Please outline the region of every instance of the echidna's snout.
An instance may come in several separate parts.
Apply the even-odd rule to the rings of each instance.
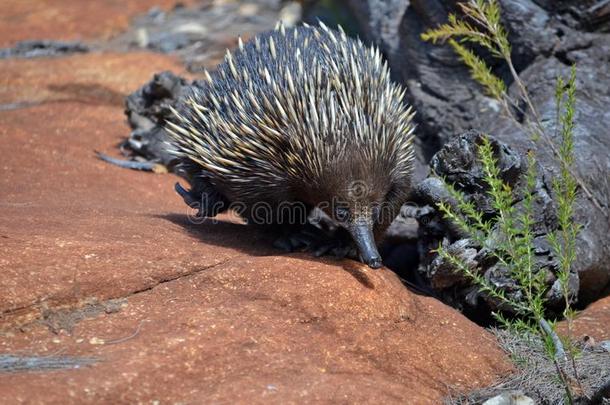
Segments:
[[[348,229],[357,246],[360,255],[361,261],[367,264],[370,268],[377,269],[382,267],[382,259],[377,249],[371,225],[365,222],[356,222],[349,225]]]

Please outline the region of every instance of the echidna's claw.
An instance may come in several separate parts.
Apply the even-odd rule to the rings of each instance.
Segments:
[[[185,189],[177,182],[175,185],[175,191],[183,198],[185,202],[189,207],[196,208],[196,206],[199,202],[190,192]]]

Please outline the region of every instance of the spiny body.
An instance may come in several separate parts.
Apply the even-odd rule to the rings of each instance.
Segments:
[[[168,124],[176,149],[192,187],[190,192],[177,188],[189,204],[204,198],[207,202],[199,209],[202,216],[213,216],[233,203],[241,204],[244,218],[253,219],[252,207],[265,205],[273,210],[280,204],[299,202],[310,208],[318,206],[352,234],[364,260],[374,267],[381,265],[375,245],[406,199],[409,191],[413,157],[411,111],[403,102],[405,90],[390,80],[389,70],[379,51],[321,24],[319,28],[307,26],[287,29],[280,24],[275,31],[259,35],[244,45],[239,39],[239,47],[233,55],[228,51],[224,62],[212,73],[205,72],[206,80],[199,83],[175,111],[176,119]],[[281,218],[271,215],[271,222],[280,222]]]

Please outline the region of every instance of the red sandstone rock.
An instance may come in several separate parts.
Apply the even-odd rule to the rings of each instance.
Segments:
[[[0,60],[0,105],[33,105],[52,102],[73,102],[91,105],[107,105],[122,108],[125,96],[145,82],[155,73],[164,70],[171,70],[184,76],[183,68],[172,58],[147,52],[133,52],[128,54],[118,53],[100,53],[78,54],[61,58],[10,59]],[[117,127],[117,134],[122,134],[126,131],[118,122]],[[69,116],[62,121],[71,121]]]
[[[0,354],[94,356],[99,362],[83,369],[1,375],[0,384],[2,399],[12,403],[199,403],[204,402],[245,403],[361,402],[366,403],[436,403],[452,388],[463,390],[484,386],[511,369],[493,337],[454,310],[429,297],[421,297],[407,290],[389,270],[373,271],[356,262],[314,258],[307,255],[283,255],[270,248],[270,240],[228,215],[195,227],[187,221],[185,205],[172,189],[176,177],[123,170],[95,159],[94,150],[111,151],[128,130],[122,113],[121,96],[142,84],[154,71],[175,67],[172,60],[148,54],[90,54],[50,60],[0,62],[4,90],[0,95],[0,103],[10,108],[0,112],[0,219]],[[124,304],[105,313],[82,310],[89,304],[115,298]]]
[[[27,327],[25,333],[14,331],[0,346],[1,351],[43,355],[62,350],[62,354],[96,357],[100,362],[84,369],[4,376],[0,381],[0,392],[24,403],[40,401],[74,403],[201,402],[253,403],[354,402],[437,404],[449,388],[463,390],[488,384],[510,368],[491,336],[458,313],[432,298],[418,296],[406,290],[395,275],[387,270],[373,271],[360,264],[347,261],[338,263],[314,261],[307,256],[288,257],[274,256],[257,257],[238,254],[215,267],[191,269],[192,275],[160,284],[148,291],[128,295],[126,305],[117,313],[86,320],[76,325],[71,335],[65,333],[55,336],[39,325]],[[206,250],[216,250],[207,244]]]
[[[3,0],[0,15],[0,47],[9,47],[22,40],[48,39],[63,40],[76,40],[107,39],[127,28],[131,18],[138,14],[143,13],[156,6],[169,9],[178,3],[185,4],[194,3],[194,0],[135,0],[123,1],[119,0],[101,1],[80,0],[82,1],[66,0],[40,1],[32,0]]]
[[[590,337],[597,341],[610,340],[610,297],[605,297],[593,303],[577,315],[573,325],[573,338],[580,340],[585,337]],[[560,323],[559,329],[562,333],[566,333],[567,329],[566,321]]]
[[[89,369],[3,376],[0,391],[12,398],[30,402],[63,402],[70,396],[73,402],[133,402],[156,399],[192,402],[202,398],[264,401],[274,396],[279,400],[329,399],[434,401],[446,390],[445,384],[462,388],[483,385],[507,369],[500,352],[487,334],[456,313],[432,299],[413,296],[387,271],[371,273],[350,262],[358,270],[347,271],[335,264],[322,264],[306,259],[290,259],[274,256],[257,258],[250,255],[269,253],[264,244],[251,243],[255,235],[238,225],[222,224],[182,228],[182,203],[171,193],[171,177],[120,171],[95,161],[83,140],[77,151],[70,143],[83,132],[104,139],[109,135],[87,125],[113,127],[110,121],[100,120],[99,115],[119,121],[120,114],[105,107],[62,105],[49,109],[38,107],[28,111],[44,123],[48,132],[14,131],[25,143],[8,145],[24,152],[8,162],[12,183],[7,199],[3,199],[2,305],[8,323],[36,318],[44,307],[71,306],[96,298],[128,297],[127,306],[121,312],[78,323],[72,336],[56,336],[38,327],[2,340],[2,351],[45,355],[60,350],[66,354],[94,356],[102,361]],[[63,131],[48,123],[67,114],[77,114],[82,125],[71,124]],[[36,144],[47,135],[51,141],[31,150],[28,133],[38,133]],[[94,345],[101,340],[119,340],[139,330],[137,337],[117,344]],[[14,112],[10,119],[28,121]],[[148,292],[134,293],[156,286]]]

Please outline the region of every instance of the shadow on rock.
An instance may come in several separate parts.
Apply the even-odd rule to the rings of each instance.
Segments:
[[[233,248],[245,254],[256,257],[271,256],[290,256],[317,263],[322,263],[340,267],[347,272],[368,289],[375,289],[375,285],[370,273],[380,271],[369,269],[365,264],[349,259],[340,259],[328,256],[324,257],[315,257],[311,253],[303,251],[299,252],[287,253],[273,247],[273,241],[279,236],[276,232],[220,219],[207,218],[198,223],[191,222],[189,215],[171,213],[163,215],[155,215],[155,217],[166,220],[185,229],[191,236],[208,245]]]
[[[71,83],[61,85],[51,84],[47,86],[49,90],[69,97],[69,98],[81,103],[107,105],[112,106],[122,106],[124,103],[124,95],[105,86],[94,83]]]

